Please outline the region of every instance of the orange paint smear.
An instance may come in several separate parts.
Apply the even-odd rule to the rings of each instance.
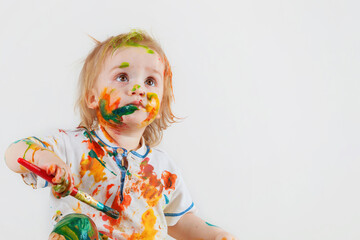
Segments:
[[[114,219],[106,215],[103,215],[102,217],[103,221],[109,221],[109,225],[112,226],[119,226],[119,225],[122,220],[126,220],[125,216],[123,215],[122,214],[127,207],[131,204],[131,200],[132,200],[130,195],[124,193],[123,196],[123,200],[121,203],[120,198],[120,186],[118,186],[118,188],[116,192],[116,196],[111,206],[112,209],[114,209],[118,211],[120,215],[118,219]],[[112,233],[112,231],[109,236],[109,237],[113,238]]]
[[[112,143],[117,143],[115,141],[106,130],[101,124],[100,127],[102,131],[104,134],[104,135],[107,139],[108,140]]]
[[[112,195],[112,192],[110,195],[110,191],[109,193],[110,189],[115,185],[113,184],[111,184],[107,186],[106,189],[106,200],[104,204],[106,204],[106,203]]]
[[[99,187],[101,187],[101,185],[98,185],[95,189],[91,194],[93,196],[97,195],[99,192]]]
[[[81,185],[83,176],[85,175],[85,173],[89,171],[88,176],[93,176],[94,178],[94,184],[98,182],[107,180],[106,173],[105,175],[104,168],[105,168],[98,160],[93,158],[89,155],[88,155],[86,159],[85,154],[83,154],[80,164],[81,169],[80,170],[80,183],[75,187],[79,187]],[[84,140],[83,142],[87,143],[88,145],[88,149],[94,151],[94,152],[100,161],[104,156],[105,152],[101,146],[96,142],[92,140]]]
[[[152,165],[148,164],[150,158],[146,158],[141,162],[140,166],[140,170],[141,170],[138,174],[142,175],[142,179],[144,180],[140,187],[141,192],[141,196],[145,198],[149,206],[152,207],[156,205],[162,196],[163,186],[161,182],[157,177],[156,173],[153,172],[154,168]]]
[[[105,100],[106,103],[109,103],[105,105],[105,109],[104,109],[107,115],[111,115],[113,110],[117,109],[119,106],[121,99],[120,97],[116,97],[118,98],[111,104],[110,105],[111,95],[110,97],[111,94],[115,89],[110,90],[108,94],[108,92],[107,88],[104,88],[103,92],[101,93],[100,98],[101,100]],[[119,125],[118,124],[110,122],[104,119],[99,108],[97,110],[97,117],[100,124],[100,125],[104,126],[108,126],[113,128],[117,128],[115,127]]]
[[[83,154],[82,159],[80,163],[80,168],[81,166],[80,173],[80,182],[77,186],[78,188],[81,183],[82,183],[82,179],[84,175],[88,172],[88,176],[93,176],[94,178],[94,184],[98,182],[107,180],[107,177],[105,176],[104,167],[98,160],[94,159],[89,156],[85,157],[85,154]]]
[[[162,174],[162,180],[164,181],[164,185],[165,189],[166,190],[170,189],[175,190],[175,184],[177,177],[177,175],[175,174],[173,174],[165,170]]]
[[[160,106],[160,103],[158,98],[156,94],[154,93],[147,93],[147,97],[149,101],[147,105],[145,107],[146,112],[149,112],[149,114],[147,118],[141,123],[141,127],[143,127],[149,125],[155,119],[157,114],[158,114]]]
[[[77,208],[73,208],[74,212],[77,213],[82,213],[80,202],[77,203]]]
[[[108,114],[111,114],[113,110],[117,109],[120,103],[121,98],[119,96],[118,99],[116,101],[111,104],[110,103],[110,95],[114,90],[115,89],[110,90],[110,93],[107,93],[107,88],[104,88],[103,92],[101,94],[100,99],[104,99],[105,101],[109,103],[109,104],[105,106],[105,109]]]
[[[105,233],[108,235],[111,237],[112,237],[114,229],[115,228],[109,225],[104,224],[103,226],[108,230],[109,230],[109,233]]]
[[[82,142],[87,142],[88,144],[88,148],[89,150],[93,150],[96,154],[99,159],[102,159],[104,157],[105,153],[105,152],[101,146],[96,142],[92,140],[91,141],[89,140],[85,140]]]

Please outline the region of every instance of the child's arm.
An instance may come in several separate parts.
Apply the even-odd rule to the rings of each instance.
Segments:
[[[71,174],[70,168],[52,151],[43,146],[42,146],[28,138],[29,139],[24,139],[10,145],[5,154],[5,160],[8,167],[13,171],[17,173],[26,173],[30,171],[20,165],[17,161],[20,157],[33,163],[39,167],[47,171],[47,174],[54,175],[53,182],[58,184],[53,186],[53,192],[56,197],[60,197],[65,196],[73,189],[74,185],[74,181]]]
[[[188,213],[183,216],[180,219],[174,226],[169,226],[168,231],[169,235],[177,239],[184,239],[189,240],[193,239],[214,240],[236,240],[237,238],[230,234],[220,228],[208,225],[206,222],[192,213]]]

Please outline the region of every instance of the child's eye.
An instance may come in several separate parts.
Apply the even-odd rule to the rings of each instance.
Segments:
[[[147,79],[146,79],[145,83],[150,86],[155,86],[156,85],[156,81],[152,78],[151,77]]]
[[[129,80],[128,81],[128,76],[125,74],[121,74],[117,76],[115,80],[119,82],[128,82]]]

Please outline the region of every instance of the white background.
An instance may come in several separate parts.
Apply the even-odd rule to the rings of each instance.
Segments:
[[[74,128],[80,120],[73,110],[78,75],[84,59],[94,45],[88,34],[99,40],[136,28],[144,29],[158,39],[172,64],[175,98],[174,112],[185,119],[167,130],[161,147],[169,153],[180,167],[202,218],[229,231],[241,239],[301,240],[324,239],[331,240],[360,239],[360,137],[360,81],[360,5],[358,1],[313,0],[195,1],[154,0],[128,1],[52,1],[14,1],[0,0],[0,91],[1,117],[0,152],[2,156],[10,143],[20,138],[35,135],[42,135],[56,128]],[[48,190],[33,190],[22,183],[21,177],[7,169],[3,160],[0,164],[1,214],[0,221],[1,239],[47,239],[49,218],[47,208]]]

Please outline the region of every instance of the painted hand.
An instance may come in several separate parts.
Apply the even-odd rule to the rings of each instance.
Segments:
[[[52,192],[55,197],[58,198],[64,197],[70,194],[74,187],[74,179],[71,173],[71,172],[70,168],[66,165],[60,166],[56,164],[50,164],[44,168],[49,175],[53,175],[54,177],[52,180],[53,183]]]

